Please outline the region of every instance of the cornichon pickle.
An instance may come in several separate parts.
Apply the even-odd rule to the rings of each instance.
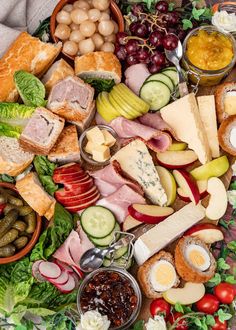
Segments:
[[[0,257],[9,257],[14,255],[16,249],[14,245],[10,244],[3,247],[0,247]]]
[[[11,195],[9,195],[8,198],[8,202],[13,205],[19,206],[23,206],[23,202],[22,199],[16,197]]]
[[[1,194],[0,195],[0,204],[5,204],[7,201],[7,197],[5,195]]]
[[[0,222],[0,238],[4,236],[9,230],[13,225],[17,219],[19,212],[15,209],[11,209]]]
[[[26,229],[26,231],[28,234],[32,234],[35,230],[36,226],[36,216],[35,212],[31,212],[31,213],[25,216],[24,218],[26,222],[28,225]]]
[[[10,210],[18,208],[16,206],[11,204],[7,203],[4,209],[4,214],[6,215]]]
[[[17,249],[18,250],[23,248],[28,242],[28,237],[24,236],[22,236],[18,238],[14,241],[13,245],[14,243],[14,245]]]
[[[24,232],[26,230],[27,226],[25,222],[20,220],[18,220],[13,224],[12,228],[16,229],[21,232]]]
[[[11,243],[16,240],[16,239],[18,236],[18,231],[15,229],[11,229],[1,238],[0,239],[0,247],[6,246],[7,245]]]
[[[29,206],[19,206],[18,208],[20,217],[21,216],[25,216],[31,213],[32,212],[33,212],[32,208]]]

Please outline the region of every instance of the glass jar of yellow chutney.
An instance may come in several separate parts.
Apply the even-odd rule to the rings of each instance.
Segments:
[[[195,29],[190,32],[185,39],[183,45],[183,54],[182,64],[184,69],[187,70],[189,79],[196,85],[209,86],[217,85],[232,69],[234,67],[236,60],[236,44],[235,40],[231,34],[222,32],[213,26],[202,26]]]

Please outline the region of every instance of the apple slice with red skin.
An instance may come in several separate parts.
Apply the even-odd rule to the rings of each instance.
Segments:
[[[156,153],[157,160],[160,165],[162,165],[167,168],[172,169],[184,168],[194,163],[198,158],[194,151],[190,150],[176,151],[168,151],[168,150],[160,153]]]
[[[78,180],[78,182],[70,183],[64,183],[64,186],[66,191],[70,190],[74,191],[74,195],[75,194],[77,194],[81,192],[85,192],[85,190],[81,191],[81,189],[78,189],[78,192],[76,193],[75,190],[77,191],[76,189],[79,188],[86,188],[87,191],[89,189],[94,185],[93,180],[94,179],[90,178],[89,179],[83,182],[79,182]]]
[[[87,181],[91,178],[89,175],[84,176],[86,177],[79,179],[81,178],[76,179],[72,180],[74,179],[67,180],[69,181],[65,180],[63,181],[65,182],[60,182],[65,185],[72,184],[74,184],[83,183]]]
[[[196,181],[199,190],[200,196],[200,200],[204,199],[208,194],[207,190],[207,180],[202,180],[200,181]],[[185,202],[191,202],[191,200],[189,196],[183,189],[184,188],[177,188],[177,192],[181,200],[183,200]]]
[[[142,222],[152,224],[156,224],[162,221],[174,212],[174,210],[170,207],[162,207],[154,205],[132,204],[128,206],[128,210],[129,214],[135,219]]]
[[[67,210],[72,213],[75,213],[84,209],[90,206],[95,205],[97,201],[100,198],[98,197],[95,198],[89,202],[88,202],[84,204],[79,205],[81,206],[77,206],[71,207],[73,206],[67,207],[66,208]]]
[[[179,187],[183,189],[184,192],[186,192],[192,202],[196,205],[199,203],[200,199],[200,195],[198,187],[196,182],[193,178],[187,171],[183,170],[175,170],[174,169],[173,174],[177,183]]]
[[[128,215],[125,219],[122,225],[123,231],[128,231],[135,228],[140,225],[144,223],[142,222],[137,220],[132,217],[133,216]]]
[[[82,199],[78,198],[77,200],[73,201],[64,201],[64,204],[62,204],[66,207],[68,207],[75,206],[73,207],[79,206],[86,203],[91,201],[92,200],[97,197],[100,197],[100,194],[97,190],[95,193],[86,197]]]
[[[84,171],[83,170],[80,165],[81,164],[75,163],[72,163],[68,164],[58,167],[54,170],[54,173],[59,174],[70,174],[75,173],[80,171]]]
[[[54,172],[53,177],[53,181],[56,183],[61,183],[66,182],[70,180],[82,179],[83,178],[87,176],[88,174],[86,172],[82,171],[81,172],[77,172],[72,174],[55,174]]]
[[[212,244],[218,241],[224,240],[224,236],[223,233],[219,227],[213,224],[207,223],[200,223],[202,224],[198,224],[192,227],[184,233],[184,236],[196,236],[198,237],[207,244]]]
[[[63,203],[66,201],[73,201],[79,199],[77,198],[82,198],[82,199],[87,197],[91,195],[95,192],[98,191],[96,186],[94,186],[87,191],[81,194],[74,195],[73,192],[69,191],[65,191],[64,189],[59,189],[56,193],[55,191],[55,196],[57,200],[61,203]]]

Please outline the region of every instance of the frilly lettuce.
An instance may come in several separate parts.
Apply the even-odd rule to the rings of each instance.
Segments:
[[[50,195],[54,195],[54,192],[58,190],[59,187],[54,182],[52,178],[53,174],[54,171],[57,166],[53,163],[48,160],[47,157],[43,156],[36,156],[34,159],[34,166],[41,182],[44,188]]]
[[[6,123],[0,122],[0,136],[5,136],[15,138],[19,138],[20,135],[22,131],[22,127],[20,126],[13,126]]]
[[[36,77],[34,75],[23,70],[20,70],[15,72],[14,76],[14,80],[18,91],[22,100],[23,100],[24,104],[28,106],[34,106],[36,107],[45,106],[46,102],[44,99],[45,99],[45,88],[41,81]]]

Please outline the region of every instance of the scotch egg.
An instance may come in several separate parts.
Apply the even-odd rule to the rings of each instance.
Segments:
[[[162,292],[166,291],[172,287],[173,287],[176,281],[177,277],[176,272],[174,267],[169,261],[165,260],[160,260],[155,263],[152,266],[150,270],[150,281],[152,286],[154,290],[158,292]]]
[[[186,258],[190,264],[196,268],[197,269],[203,271],[207,270],[210,266],[210,257],[207,251],[202,246],[194,244],[193,244],[186,246],[186,250],[185,252]]]

